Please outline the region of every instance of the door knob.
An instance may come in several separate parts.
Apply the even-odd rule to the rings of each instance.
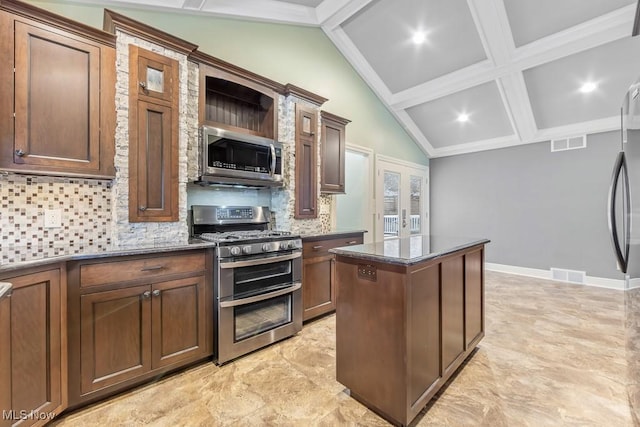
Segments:
[[[15,154],[19,157],[23,157],[26,154],[24,150],[20,149],[16,149],[18,150],[15,150]]]

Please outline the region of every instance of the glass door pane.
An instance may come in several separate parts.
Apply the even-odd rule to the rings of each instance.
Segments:
[[[410,234],[421,234],[422,232],[421,222],[422,210],[422,177],[420,176],[410,175],[410,215],[409,220],[410,230]]]
[[[384,174],[383,212],[384,224],[384,238],[399,236],[400,230],[399,226],[400,194],[400,173],[385,171]]]

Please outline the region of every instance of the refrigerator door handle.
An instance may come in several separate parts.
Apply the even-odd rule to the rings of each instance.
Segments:
[[[628,179],[627,175],[625,154],[622,150],[618,155],[615,162],[608,197],[608,225],[615,254],[617,259],[618,267],[625,274],[627,269],[628,245],[628,240],[625,232],[625,238],[626,254],[623,254],[618,236],[618,227],[616,221],[616,195],[620,176],[623,175],[625,179],[625,187],[623,190],[623,205],[626,201],[628,188]],[[627,213],[625,212],[623,228],[623,233],[627,222]]]

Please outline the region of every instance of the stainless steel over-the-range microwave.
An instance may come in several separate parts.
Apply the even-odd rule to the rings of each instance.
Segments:
[[[204,183],[212,183],[253,186],[282,186],[282,144],[277,141],[261,137],[208,126],[203,126],[200,131],[201,143],[202,175],[200,179]]]

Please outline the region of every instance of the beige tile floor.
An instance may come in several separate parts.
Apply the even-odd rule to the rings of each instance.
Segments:
[[[429,405],[413,424],[425,426],[633,426],[627,394],[623,292],[553,282],[489,272],[486,278],[486,335],[476,351],[449,384]],[[290,426],[375,426],[388,425],[385,421],[348,396],[343,387],[335,381],[335,319],[333,315],[307,325],[297,336],[221,367],[206,363],[66,416],[53,424],[63,426],[146,425],[163,426],[248,426],[267,425]]]

